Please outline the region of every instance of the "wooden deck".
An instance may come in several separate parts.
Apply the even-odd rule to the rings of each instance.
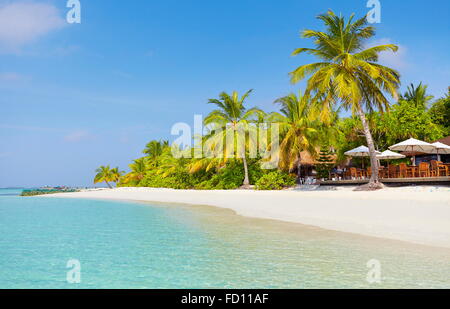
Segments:
[[[445,177],[441,177],[421,178],[399,178],[381,179],[382,183],[389,184],[431,184],[450,185],[450,177],[449,176]],[[318,182],[318,184],[325,185],[357,185],[369,183],[369,179],[358,179],[356,180],[351,180],[329,181],[324,181]]]

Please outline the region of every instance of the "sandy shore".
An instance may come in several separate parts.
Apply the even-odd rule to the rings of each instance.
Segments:
[[[331,230],[405,241],[421,244],[450,248],[450,187],[409,187],[407,188],[390,188],[375,192],[354,192],[349,188],[341,188],[333,190],[264,192],[265,191],[193,191],[141,188],[122,188],[109,190],[91,191],[57,194],[52,197],[121,200],[206,205],[230,209],[243,216],[258,218],[279,220],[309,225]]]

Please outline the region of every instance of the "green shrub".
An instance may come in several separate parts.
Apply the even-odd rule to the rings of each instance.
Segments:
[[[209,190],[229,190],[236,189],[242,186],[244,178],[244,173],[243,162],[236,160],[229,160],[225,166],[218,170],[212,170],[207,172],[203,170],[194,174],[190,174],[186,165],[181,165],[175,169],[171,170],[168,175],[164,175],[165,169],[157,167],[147,172],[144,178],[140,181],[131,181],[128,183],[121,184],[121,186],[134,186],[156,188],[186,189]],[[257,160],[249,160],[249,165],[248,163],[250,183],[255,184],[259,179],[265,175],[269,171],[262,170]]]
[[[151,171],[140,181],[139,186],[142,187],[159,188],[182,189],[190,189],[194,187],[192,176],[186,171],[178,171],[166,177],[153,171]]]
[[[329,146],[325,146],[321,148],[319,157],[317,161],[319,162],[316,167],[317,173],[318,178],[322,179],[328,179],[330,175],[330,173],[333,168],[333,154]]]
[[[256,186],[256,190],[282,190],[283,188],[290,187],[295,185],[295,177],[285,173],[279,171],[275,171],[267,174],[263,176],[257,181]]]

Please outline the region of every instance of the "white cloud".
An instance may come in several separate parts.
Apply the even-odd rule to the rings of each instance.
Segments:
[[[399,48],[397,52],[384,52],[380,53],[379,59],[379,63],[393,68],[399,70],[409,67],[409,65],[406,59],[407,57],[407,48],[404,46],[391,41],[393,40],[387,38],[383,38],[372,42],[369,47],[378,45],[393,44],[397,45]]]
[[[60,15],[56,7],[49,4],[32,2],[28,1],[26,2],[25,1],[10,3],[0,3],[0,48],[5,52],[19,52],[22,47],[53,31],[61,28],[65,25],[65,21]]]
[[[67,142],[79,142],[89,140],[91,140],[95,137],[87,131],[83,130],[79,130],[77,131],[72,132],[64,137],[64,140]]]

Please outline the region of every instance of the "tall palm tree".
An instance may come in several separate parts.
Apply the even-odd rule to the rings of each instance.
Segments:
[[[109,165],[107,166],[103,166],[99,167],[96,171],[96,175],[94,179],[94,184],[105,182],[108,186],[111,190],[112,188],[112,187],[109,182],[113,182],[115,178],[113,177],[115,177]]]
[[[256,108],[248,109],[244,106],[245,101],[253,90],[249,90],[245,94],[241,96],[235,91],[230,95],[223,91],[219,96],[219,99],[210,99],[208,103],[216,105],[218,109],[212,111],[204,120],[205,124],[211,126],[215,129],[221,129],[216,131],[210,136],[208,136],[205,145],[206,148],[213,152],[217,150],[217,145],[220,153],[216,153],[224,163],[231,157],[235,157],[242,159],[244,167],[244,176],[243,187],[250,187],[247,159],[247,151],[249,147],[253,147],[256,141],[250,137],[254,136],[251,133],[247,139],[247,132],[242,132],[241,127],[250,130],[254,129],[249,123],[253,122],[256,118],[264,112]],[[242,138],[246,141],[244,147],[237,146],[237,141]],[[232,142],[225,137],[232,136]],[[226,142],[233,143],[227,145]],[[240,134],[239,139],[237,134]]]
[[[275,103],[281,105],[280,113],[276,112],[270,114],[269,121],[273,123],[278,123],[281,137],[281,142],[279,146],[279,164],[281,169],[291,172],[297,168],[298,178],[301,179],[301,153],[306,150],[313,156],[318,155],[316,150],[320,145],[320,134],[323,124],[319,119],[320,110],[316,106],[312,104],[309,96],[305,95],[300,91],[298,96],[292,93],[285,97],[276,100]]]
[[[152,159],[155,159],[162,154],[165,148],[169,146],[169,142],[167,141],[161,141],[153,140],[147,144],[145,149],[144,149],[143,153],[147,155]]]
[[[364,46],[367,40],[375,35],[375,27],[367,25],[367,21],[365,17],[355,21],[353,13],[347,22],[344,17],[335,15],[331,10],[325,14],[319,15],[318,19],[325,23],[326,32],[310,30],[304,30],[301,37],[314,39],[315,48],[297,48],[292,55],[307,53],[319,58],[320,62],[303,65],[290,73],[292,82],[296,83],[308,77],[306,93],[312,95],[316,101],[320,101],[324,109],[329,109],[330,105],[341,103],[344,108],[351,108],[353,112],[358,114],[361,119],[370,154],[372,169],[372,175],[367,189],[381,189],[383,185],[379,182],[378,167],[375,148],[368,122],[365,115],[365,110],[369,112],[376,107],[381,111],[389,108],[389,103],[385,93],[397,98],[397,90],[400,84],[400,74],[395,70],[377,63],[379,58],[379,53],[388,51],[397,52],[398,46],[391,44],[381,45],[365,49]]]
[[[400,98],[402,99],[409,102],[418,108],[425,109],[427,108],[431,100],[433,100],[434,96],[430,95],[427,94],[427,90],[428,86],[421,83],[416,87],[412,82],[408,87],[406,93]]]

